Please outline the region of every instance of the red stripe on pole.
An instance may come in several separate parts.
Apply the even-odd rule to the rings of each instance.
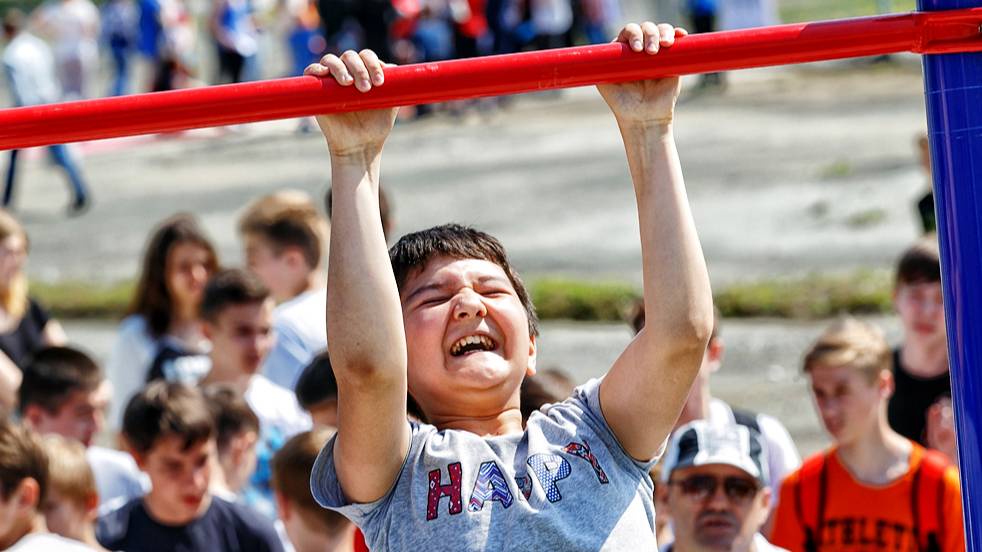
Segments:
[[[932,53],[982,51],[982,8],[942,12],[902,14],[796,24],[686,36],[656,56],[634,53],[620,43],[532,52],[387,68],[385,85],[363,94],[351,87],[341,87],[331,79],[301,77],[0,110],[0,150],[288,118],[318,114],[407,105],[659,77],[905,52]]]

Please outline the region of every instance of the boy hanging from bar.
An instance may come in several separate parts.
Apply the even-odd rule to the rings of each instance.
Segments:
[[[646,325],[602,378],[586,383],[565,401],[532,415],[523,429],[519,401],[520,383],[536,371],[537,320],[526,290],[496,238],[458,225],[444,225],[405,236],[387,253],[379,216],[378,194],[382,148],[395,120],[395,109],[322,116],[318,120],[330,148],[333,182],[333,226],[329,259],[328,348],[339,386],[339,429],[320,454],[311,477],[312,492],[319,503],[351,518],[363,531],[370,549],[508,550],[651,550],[655,548],[652,484],[648,474],[660,454],[699,367],[712,327],[712,299],[707,271],[686,196],[673,135],[673,112],[680,85],[675,78],[598,86],[620,127],[637,199],[641,235]],[[370,51],[326,57],[306,71],[367,92],[384,83],[384,64]],[[672,46],[685,30],[647,22],[626,26],[617,37],[639,58]],[[407,388],[430,423],[408,422],[406,416]]]

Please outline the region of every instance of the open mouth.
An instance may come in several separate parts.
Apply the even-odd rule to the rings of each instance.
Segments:
[[[483,351],[493,351],[497,346],[493,339],[487,336],[481,335],[470,335],[462,338],[453,343],[450,349],[451,356],[458,357],[463,356],[469,353]]]

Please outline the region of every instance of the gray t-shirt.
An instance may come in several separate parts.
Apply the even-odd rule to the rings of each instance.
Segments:
[[[440,430],[430,425],[411,423],[412,437],[407,459],[392,489],[380,500],[367,504],[348,503],[338,482],[333,459],[333,439],[324,446],[313,468],[311,482],[312,495],[321,505],[346,515],[360,527],[372,552],[388,550],[655,550],[653,488],[648,472],[658,457],[646,463],[633,460],[621,447],[601,414],[599,399],[600,380],[590,380],[564,402],[545,407],[531,416],[524,433],[483,438],[465,431]]]

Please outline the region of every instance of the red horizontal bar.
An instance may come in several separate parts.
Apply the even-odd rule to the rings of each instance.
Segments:
[[[654,56],[636,53],[617,43],[402,66],[386,69],[386,85],[363,94],[350,87],[341,87],[331,79],[300,77],[0,110],[0,150],[279,119],[319,114],[416,104],[697,73],[896,53],[900,52],[935,53],[982,51],[982,8],[936,12],[923,12],[795,24],[693,35],[680,38],[674,46]]]

